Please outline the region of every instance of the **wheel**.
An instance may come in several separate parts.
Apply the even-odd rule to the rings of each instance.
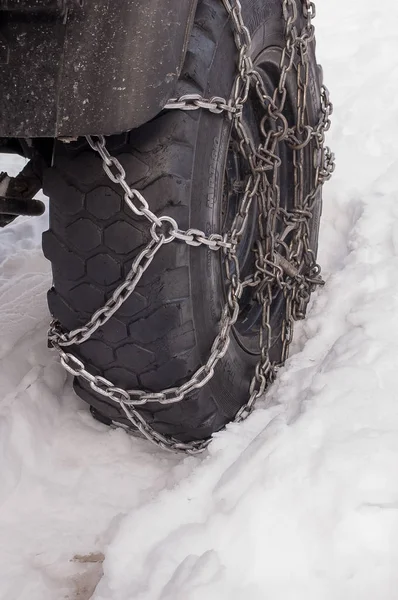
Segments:
[[[174,241],[162,247],[133,293],[112,318],[86,341],[71,349],[93,375],[101,375],[123,389],[140,389],[156,392],[185,382],[206,362],[218,331],[222,308],[228,295],[223,252]],[[56,142],[53,166],[44,175],[44,191],[50,198],[50,229],[43,236],[44,253],[53,264],[53,284],[48,296],[50,312],[67,332],[83,325],[100,308],[126,276],[134,259],[150,239],[148,222],[131,211],[123,201],[123,190],[105,175],[100,158],[82,138],[71,144]],[[249,162],[239,153],[239,142],[228,118],[205,110],[169,110],[136,130],[107,138],[107,149],[122,163],[128,184],[140,190],[154,213],[173,217],[181,230],[197,228],[209,234],[228,231],[231,225],[250,171]],[[242,295],[238,320],[233,328],[227,352],[217,365],[214,376],[204,387],[194,390],[183,401],[167,405],[151,402],[137,408],[142,418],[157,432],[183,442],[206,439],[226,425],[248,401],[250,384],[261,353],[259,338],[263,312],[255,287],[248,286]],[[198,94],[206,98],[214,96],[230,98],[236,74],[236,49],[230,19],[221,0],[199,0],[195,21],[176,95]],[[242,0],[242,14],[252,36],[251,57],[270,97],[279,84],[281,55],[285,44],[285,21],[280,0]],[[77,394],[90,404],[95,415],[103,421],[131,427],[131,423],[119,403],[95,392],[82,377],[77,377],[74,384]],[[270,311],[272,330],[269,346],[271,364],[281,364],[288,344],[286,332],[286,295],[277,289],[273,293]],[[261,215],[253,208],[237,249],[243,278],[253,271],[257,255],[252,251],[259,236]],[[291,211],[295,185],[292,149],[286,144],[279,150],[281,165],[279,172],[280,204],[287,215]],[[312,42],[309,47],[310,63],[306,118],[313,127],[318,122],[320,110],[320,83]],[[262,135],[260,124],[265,110],[253,89],[243,111],[243,120],[253,142],[258,145]],[[287,93],[285,119],[289,125],[297,111],[297,71],[295,67],[286,78]],[[313,199],[312,214],[307,230],[310,254],[316,255],[321,199],[319,192]],[[312,149],[309,143],[304,152],[303,187],[310,189],[314,169]]]

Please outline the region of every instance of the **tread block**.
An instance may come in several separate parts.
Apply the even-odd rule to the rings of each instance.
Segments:
[[[42,239],[43,251],[46,258],[50,260],[53,264],[62,274],[66,279],[73,280],[79,280],[85,273],[85,264],[83,260],[64,245],[60,241],[51,230],[44,232]]]
[[[48,292],[47,297],[50,313],[59,320],[63,327],[65,327],[68,331],[84,324],[85,320],[84,316],[73,309],[57,292],[53,287]]]
[[[133,372],[138,373],[144,370],[155,362],[155,356],[153,352],[137,344],[127,343],[118,348],[115,355],[120,363],[133,371]]]
[[[173,356],[177,356],[190,350],[196,347],[196,338],[193,321],[190,320],[176,330],[171,332],[168,338],[167,342],[168,348],[168,352]]]
[[[177,175],[172,175],[168,174],[160,177],[148,185],[145,189],[145,195],[150,205],[153,204],[153,199],[157,199],[157,208],[158,212],[163,212],[170,207],[189,207],[190,189],[191,185],[189,181]]]
[[[178,381],[184,380],[187,376],[187,367],[185,359],[176,358],[170,360],[162,366],[156,366],[152,369],[140,374],[140,380],[145,388],[152,391],[159,391],[164,388],[175,386]]]
[[[127,182],[130,186],[134,185],[138,182],[143,179],[148,175],[150,170],[148,165],[145,162],[145,156],[140,157],[135,154],[131,153],[123,152],[125,153],[118,154],[117,158],[126,172],[126,178]]]
[[[105,295],[104,291],[100,289],[93,284],[88,282],[82,282],[71,290],[69,294],[70,300],[79,312],[83,312],[90,315],[100,308],[105,302]]]
[[[84,208],[84,194],[74,186],[68,184],[60,175],[55,168],[45,169],[45,174],[43,186],[43,191],[45,195],[51,197],[51,202],[50,209],[54,207],[61,211],[62,214],[71,215],[77,214]]]
[[[173,111],[165,111],[155,118],[130,134],[131,143],[136,151],[146,157],[142,159],[152,168],[153,160],[152,155],[156,154],[160,149],[166,149],[177,140],[184,142],[188,145],[192,143],[192,134],[189,136],[189,124],[194,120],[198,119],[196,112],[190,115],[171,110]]]
[[[115,358],[113,350],[109,345],[97,339],[91,338],[79,346],[79,354],[85,358],[93,362],[97,366],[102,368],[113,363]]]
[[[121,279],[121,264],[118,262],[108,254],[101,252],[87,260],[87,276],[95,283],[105,286],[113,284]]]
[[[144,317],[135,321],[129,328],[129,332],[133,340],[145,344],[153,342],[167,334],[170,330],[170,328],[178,326],[181,316],[181,311],[177,305],[170,305],[161,307],[148,317]]]
[[[115,215],[121,210],[122,204],[122,199],[121,195],[109,186],[98,186],[86,194],[85,201],[87,210],[95,217],[102,220],[106,220]]]
[[[144,244],[146,239],[141,230],[126,221],[117,221],[105,228],[104,233],[104,241],[107,246],[118,254],[130,254],[131,252]]]
[[[102,243],[102,231],[91,219],[81,218],[67,226],[66,235],[71,242],[79,251],[86,252],[94,249]]]
[[[81,187],[92,186],[103,181],[107,182],[107,178],[105,173],[102,168],[102,162],[100,156],[91,151],[86,151],[76,154],[72,159],[68,156],[59,156],[56,162],[56,167],[79,188]]]
[[[116,344],[122,341],[128,337],[128,328],[126,324],[121,320],[113,316],[98,331],[98,335],[104,338],[110,342]]]
[[[121,387],[124,389],[139,389],[138,378],[129,370],[122,367],[113,367],[105,370],[104,376],[117,386]]]

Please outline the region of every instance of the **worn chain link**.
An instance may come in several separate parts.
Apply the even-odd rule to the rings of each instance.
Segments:
[[[213,376],[217,364],[225,355],[229,346],[232,329],[238,319],[240,299],[246,286],[255,288],[255,297],[263,308],[259,338],[261,353],[249,389],[247,402],[235,416],[235,421],[241,421],[251,413],[255,403],[275,376],[278,367],[286,360],[292,339],[293,321],[304,318],[311,293],[322,281],[310,238],[314,206],[320,201],[321,187],[330,177],[334,169],[334,155],[324,144],[333,108],[326,87],[321,85],[319,120],[309,125],[307,105],[310,81],[310,55],[314,34],[315,4],[307,0],[281,0],[285,27],[285,46],[281,52],[279,84],[271,97],[250,56],[251,36],[244,22],[239,0],[220,0],[230,16],[238,57],[237,71],[231,98],[213,97],[207,99],[197,94],[186,94],[167,103],[164,109],[193,110],[206,110],[229,118],[241,154],[250,166],[250,173],[229,233],[208,235],[197,229],[181,230],[172,217],[155,215],[140,192],[127,184],[125,171],[119,161],[108,152],[104,136],[87,137],[89,144],[102,158],[104,171],[111,180],[123,189],[125,203],[135,215],[148,219],[150,241],[135,259],[127,276],[114,292],[103,307],[96,311],[85,325],[66,333],[56,320],[51,323],[48,342],[60,353],[62,366],[74,376],[83,378],[95,392],[120,405],[129,421],[142,435],[162,448],[189,453],[199,453],[210,443],[210,439],[184,443],[156,432],[145,420],[136,408],[151,402],[167,405],[182,401],[194,391],[206,385]],[[133,292],[162,246],[180,240],[190,246],[204,246],[210,250],[223,252],[228,289],[227,300],[222,310],[219,332],[213,343],[209,358],[186,383],[154,393],[120,388],[104,377],[92,375],[81,360],[64,348],[84,343],[116,313]],[[257,205],[259,239],[255,248],[255,273],[241,281],[237,250],[248,220],[253,202]],[[281,206],[280,174],[281,159],[278,150],[283,142],[291,154],[294,173],[294,200],[292,209]],[[243,117],[243,109],[253,89],[264,107],[264,115],[260,124],[262,136],[260,144],[255,147]],[[274,340],[271,324],[271,308],[277,290],[284,295],[284,316],[281,334],[281,360],[277,365],[270,360],[270,350]],[[297,92],[297,112],[294,124],[289,123],[284,113],[287,97],[287,77],[296,72]],[[312,164],[313,179],[310,186],[303,167],[308,163]]]

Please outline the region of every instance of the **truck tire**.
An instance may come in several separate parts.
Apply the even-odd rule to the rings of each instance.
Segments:
[[[222,253],[174,242],[162,247],[137,289],[115,315],[87,341],[71,349],[92,373],[102,375],[121,388],[156,391],[185,382],[207,359],[218,328],[225,292],[223,277]],[[43,251],[52,264],[54,284],[47,295],[51,314],[69,331],[84,324],[123,280],[137,254],[150,239],[146,219],[135,216],[124,204],[122,190],[105,176],[100,159],[83,138],[71,143],[56,142],[53,166],[44,173],[44,191],[50,198],[50,228],[43,236]],[[174,110],[163,112],[152,121],[135,130],[107,138],[107,148],[121,163],[126,171],[128,184],[140,190],[154,213],[174,218],[181,229],[198,228],[209,233],[222,231],[228,214],[234,179],[245,167],[235,165],[230,144],[230,124],[228,119],[205,110],[187,111]],[[228,351],[217,367],[214,378],[203,388],[196,390],[180,403],[168,405],[152,403],[139,408],[139,412],[156,431],[182,441],[200,440],[223,428],[247,401],[250,383],[259,353],[255,323],[251,328],[241,324],[235,328]],[[195,93],[208,97],[217,96],[230,97],[236,70],[236,49],[228,16],[220,0],[200,0],[190,41],[176,96]],[[263,60],[268,86],[278,85],[280,53],[285,44],[281,0],[242,0],[242,12],[253,39],[252,58]],[[74,384],[77,394],[91,405],[97,417],[108,423],[131,426],[120,405],[96,393],[79,377]],[[308,107],[309,121],[316,124],[320,108],[320,86],[313,45],[310,49],[311,96]],[[279,304],[273,311],[273,331],[272,360],[279,363],[281,352],[280,334],[284,312]],[[311,223],[311,246],[316,253],[321,199],[319,194]],[[254,122],[252,134],[257,136],[256,107],[249,102],[249,118]],[[290,102],[295,103],[295,81],[289,81]],[[308,179],[312,169],[311,161],[307,161]]]

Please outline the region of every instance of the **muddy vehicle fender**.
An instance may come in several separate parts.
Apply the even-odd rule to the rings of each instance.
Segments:
[[[0,79],[3,83],[0,98],[0,137],[74,137],[87,134],[110,134],[129,130],[149,120],[159,112],[172,94],[184,60],[197,0],[69,0],[0,0]]]

